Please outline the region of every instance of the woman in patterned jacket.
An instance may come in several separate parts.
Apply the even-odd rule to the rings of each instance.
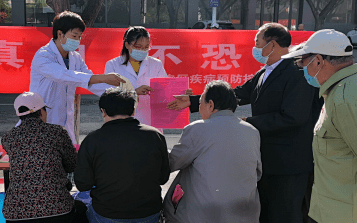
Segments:
[[[43,222],[64,222],[68,223],[73,222],[79,223],[88,221],[85,214],[86,207],[81,201],[75,201],[70,194],[68,186],[70,182],[67,178],[67,173],[75,171],[77,157],[75,149],[67,132],[64,128],[58,125],[50,124],[46,123],[47,114],[45,104],[42,98],[39,94],[31,92],[24,92],[15,99],[14,106],[17,114],[22,121],[21,125],[12,129],[2,137],[2,143],[3,147],[9,156],[10,166],[10,185],[6,192],[3,210],[3,214],[7,222],[32,222],[36,223]]]

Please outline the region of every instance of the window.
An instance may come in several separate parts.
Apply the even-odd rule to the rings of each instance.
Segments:
[[[107,11],[108,9],[108,15],[107,22],[110,23],[115,23],[128,26],[130,22],[130,11],[129,9],[130,5],[130,1],[128,0],[107,0],[108,4]]]
[[[256,12],[255,28],[257,29],[261,26],[266,23],[273,22],[274,16],[274,5],[275,1],[273,0],[257,0]]]
[[[243,24],[242,20],[243,18],[243,1],[248,1],[244,0],[220,0],[216,12],[216,18],[217,20],[233,22],[231,23],[238,25]],[[210,7],[210,1],[206,1],[200,0],[198,3],[198,20],[205,21],[211,20],[212,16],[212,7]],[[230,27],[234,29],[233,25]],[[227,26],[225,29],[228,28]]]
[[[337,0],[336,7],[328,14],[326,18],[325,23],[353,23],[354,18],[352,17],[354,16],[353,11],[352,0]]]
[[[4,1],[0,1],[0,25],[5,24],[7,24],[12,23],[11,16],[11,0],[2,0]]]
[[[163,28],[168,28],[170,23],[170,19],[167,6],[165,0],[149,0],[147,1],[146,2],[146,14],[144,19],[144,14],[142,19],[143,23],[144,24],[155,24],[154,27]]]
[[[47,6],[46,1],[47,0],[26,0],[26,24],[32,26],[51,26],[51,22],[53,21],[54,15],[53,10],[49,7]]]
[[[279,13],[278,22],[283,25],[287,27],[291,30],[296,30],[297,28],[298,14],[299,4],[299,0],[291,0],[293,1],[287,0],[280,0],[279,5]],[[292,5],[289,4],[293,3],[292,4]],[[290,24],[289,22],[290,19]]]
[[[142,22],[146,27],[161,28],[187,28],[186,22],[187,0],[175,1],[177,0],[142,0]],[[146,15],[145,12],[145,5],[146,7]]]

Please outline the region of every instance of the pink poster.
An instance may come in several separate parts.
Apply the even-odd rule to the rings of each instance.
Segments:
[[[166,78],[151,78],[150,82],[150,86],[154,91],[150,94],[151,118],[151,125],[157,128],[174,129],[181,129],[189,124],[189,108],[179,111],[170,110],[166,108],[167,104],[176,99],[174,99],[173,95],[183,95],[189,86],[189,81],[188,77],[179,78],[173,77]]]

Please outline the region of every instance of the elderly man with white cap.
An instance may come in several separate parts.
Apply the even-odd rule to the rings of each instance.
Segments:
[[[330,29],[325,29],[314,33],[300,49],[283,56],[283,58],[288,58],[302,56],[297,65],[303,68],[305,77],[308,83],[315,87],[320,88],[319,95],[325,97],[325,106],[321,113],[319,120],[315,127],[315,134],[313,144],[313,152],[315,165],[314,169],[315,177],[311,201],[309,216],[319,223],[353,223],[357,222],[357,139],[356,135],[357,131],[357,64],[354,64],[352,53],[353,49],[347,36],[340,32]]]
[[[72,185],[67,178],[67,173],[74,171],[77,164],[77,154],[70,138],[66,130],[62,126],[46,123],[47,114],[46,109],[47,108],[42,97],[38,93],[30,92],[24,92],[15,99],[14,106],[17,114],[22,121],[21,125],[12,129],[3,136],[1,141],[4,149],[9,156],[10,166],[10,185],[6,192],[4,204],[2,212],[7,222],[27,222],[38,223],[75,222],[77,223],[88,222],[85,212],[87,208],[81,201],[74,201],[70,193]]]

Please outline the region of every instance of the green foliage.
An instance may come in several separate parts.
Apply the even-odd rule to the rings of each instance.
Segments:
[[[169,20],[169,15],[166,4],[165,0],[148,0],[147,3],[146,23],[149,24],[169,23],[170,19]]]
[[[32,0],[32,2],[30,3],[26,3],[26,8],[40,8],[47,7],[46,0]],[[3,0],[0,0],[1,1]]]
[[[11,17],[11,10],[12,10],[10,6],[10,1],[8,0],[0,0],[0,23],[10,23],[12,22]]]

